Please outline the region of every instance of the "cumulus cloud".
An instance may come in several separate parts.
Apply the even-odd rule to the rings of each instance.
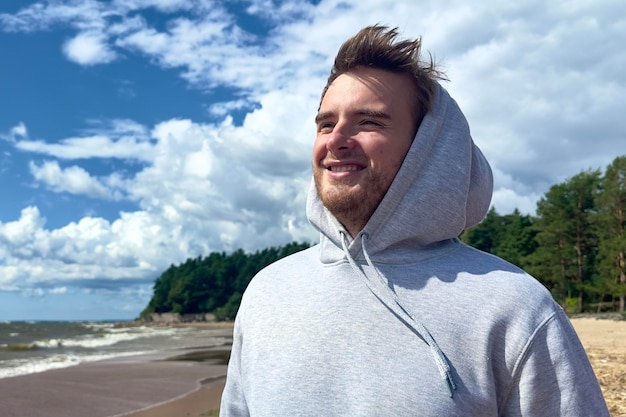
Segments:
[[[82,168],[77,166],[72,166],[64,169],[60,167],[57,161],[47,161],[40,165],[30,162],[30,171],[34,178],[57,192],[67,192],[73,194],[85,195],[89,197],[110,200],[119,200],[122,196],[120,192],[109,188],[99,180],[93,177],[86,171]]]
[[[5,280],[4,285],[10,287],[19,283],[33,285],[45,283],[68,282],[79,280],[92,280],[100,278],[116,279],[121,278],[146,278],[138,271],[151,268],[146,262],[139,259],[136,251],[140,248],[143,242],[158,231],[153,224],[147,225],[144,231],[141,215],[111,224],[103,219],[86,217],[77,222],[55,230],[44,229],[45,221],[36,207],[28,207],[23,210],[18,220],[0,225],[0,240],[5,261],[0,267],[0,276],[11,277]],[[136,234],[137,228],[143,228],[140,235]],[[136,252],[127,252],[131,248]]]
[[[19,289],[25,287],[25,282],[18,282],[18,267],[11,265],[0,265],[0,271],[3,273],[0,276],[0,291],[12,292],[19,291]]]
[[[239,110],[248,108],[252,107],[252,103],[245,99],[232,100],[234,101],[213,103],[209,106],[208,110],[211,115],[223,117],[228,115],[234,110]]]
[[[57,161],[31,162],[31,173],[38,182],[56,192],[79,194],[98,199],[127,199],[138,202],[141,211],[123,213],[113,223],[104,219],[87,217],[58,229],[48,230],[38,208],[32,207],[23,210],[19,220],[0,225],[0,241],[9,262],[0,267],[0,274],[14,271],[4,285],[8,287],[17,282],[86,284],[84,280],[117,279],[136,279],[140,283],[155,276],[173,262],[215,251],[243,249],[251,250],[292,241],[314,241],[316,237],[304,217],[305,196],[309,179],[308,134],[295,141],[288,128],[275,136],[268,136],[258,129],[280,125],[251,116],[239,128],[226,119],[221,125],[200,124],[187,120],[172,120],[157,124],[144,142],[150,146],[144,167],[130,178],[110,177],[96,178],[79,166],[62,167]],[[42,145],[36,150],[78,159],[88,155],[102,157],[103,153],[75,152],[76,149],[98,149],[91,136],[60,141],[51,151]],[[127,120],[114,126],[126,134],[133,125],[140,137],[145,131]],[[282,103],[283,112],[296,104],[287,100]]]
[[[68,40],[63,46],[63,51],[68,59],[81,65],[85,65],[106,64],[116,59],[117,55],[108,45],[106,37],[100,33],[93,33],[83,32]]]

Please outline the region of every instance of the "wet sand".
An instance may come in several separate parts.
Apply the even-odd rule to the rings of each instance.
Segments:
[[[224,386],[225,379],[222,379],[203,386],[197,390],[189,394],[165,403],[126,415],[123,417],[174,417],[178,416],[185,417],[197,417],[218,416],[221,396]]]
[[[208,392],[215,397],[221,395],[221,384],[226,374],[226,364],[224,360],[203,362],[195,360],[180,360],[185,356],[194,353],[199,355],[204,351],[196,350],[192,351],[187,350],[177,352],[178,360],[164,360],[163,354],[159,355],[126,357],[118,359],[80,364],[76,366],[10,378],[0,379],[0,416],[5,417],[102,417],[121,416],[159,404],[165,404],[177,398],[182,398],[196,391]],[[168,415],[182,417],[188,415],[175,412]],[[211,414],[197,414],[206,416]]]

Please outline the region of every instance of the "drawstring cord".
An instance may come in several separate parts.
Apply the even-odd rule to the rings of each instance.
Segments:
[[[368,235],[362,232],[361,237],[362,250],[367,263],[375,272],[386,293],[392,297],[397,307],[410,319],[410,323],[415,331],[422,337],[429,347],[440,374],[444,379],[448,388],[450,398],[452,398],[456,385],[453,380],[450,367],[448,362],[435,340],[423,323],[412,314],[401,302],[395,292],[390,290],[385,280],[373,264],[366,249],[366,243]],[[365,278],[365,283],[370,290],[381,302],[389,307],[379,290],[371,280],[356,263],[350,254],[348,247],[347,235],[342,231],[341,236],[343,250],[349,263],[357,273]]]

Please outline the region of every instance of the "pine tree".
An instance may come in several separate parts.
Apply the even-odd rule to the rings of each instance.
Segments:
[[[598,199],[599,212],[598,217],[599,232],[601,239],[599,246],[599,256],[600,260],[598,269],[600,277],[598,280],[603,290],[619,300],[619,311],[624,313],[626,301],[626,156],[622,156],[615,159],[607,168],[601,182],[601,194]]]
[[[582,312],[587,287],[592,281],[595,269],[595,261],[597,249],[597,238],[592,220],[595,209],[595,199],[597,195],[600,171],[582,171],[566,182],[552,186],[538,203],[536,227],[537,232],[536,239],[538,246],[536,251],[528,259],[528,268],[531,273],[546,283],[562,306],[566,307],[567,298],[578,297],[577,310]]]

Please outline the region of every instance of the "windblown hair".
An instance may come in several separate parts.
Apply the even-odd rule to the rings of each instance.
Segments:
[[[330,85],[338,76],[360,67],[366,67],[386,70],[396,73],[409,75],[413,81],[415,88],[415,103],[418,115],[418,123],[420,123],[423,117],[431,108],[432,99],[436,91],[438,80],[447,80],[445,74],[437,68],[431,54],[426,62],[421,59],[421,38],[410,40],[397,40],[398,32],[397,28],[390,29],[386,26],[374,25],[363,28],[354,36],[343,43],[338,52],[325,87],[320,98],[323,99]]]

